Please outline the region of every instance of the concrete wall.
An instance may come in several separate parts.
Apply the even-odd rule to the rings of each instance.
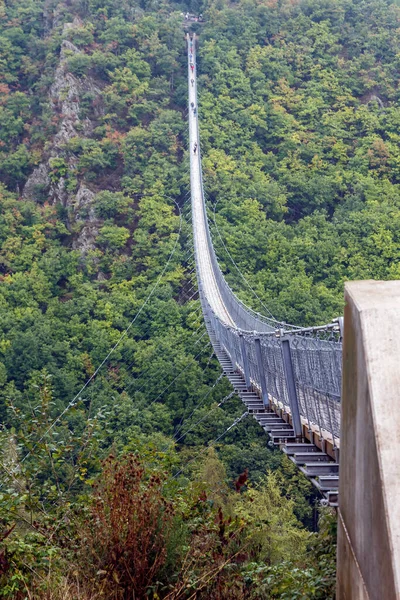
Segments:
[[[385,282],[363,281],[347,283],[345,287],[345,310],[344,329],[342,404],[338,530],[337,600],[400,600],[400,281]]]

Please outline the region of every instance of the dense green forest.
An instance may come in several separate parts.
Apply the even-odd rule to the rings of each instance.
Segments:
[[[399,7],[389,2],[369,1],[324,1],[271,2],[243,2],[224,7],[217,3],[207,10],[207,24],[201,34],[201,133],[206,155],[204,162],[206,184],[210,200],[215,206],[217,224],[230,252],[259,296],[275,316],[291,323],[309,325],[326,322],[343,312],[343,281],[357,279],[399,279],[399,117]],[[221,244],[221,259],[235,272]],[[262,312],[248,290],[244,297]],[[236,275],[238,289],[244,283]]]
[[[326,322],[342,312],[345,279],[399,277],[400,195],[398,134],[399,7],[379,0],[194,2],[185,4],[154,0],[0,0],[0,547],[0,597],[11,599],[240,598],[333,599],[335,520],[329,512],[321,512],[319,531],[314,533],[317,500],[309,484],[281,454],[268,447],[264,431],[249,417],[227,431],[244,410],[221,375],[202,321],[193,269],[186,127],[186,60],[182,11],[203,12],[205,23],[192,25],[199,37],[199,102],[204,175],[213,234],[220,262],[233,288],[252,307],[301,326]],[[256,292],[258,299],[234,269],[232,258]]]

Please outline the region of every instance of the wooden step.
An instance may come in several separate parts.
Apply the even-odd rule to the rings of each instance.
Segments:
[[[264,413],[266,414],[261,415],[259,421],[261,425],[267,425],[271,423],[279,423],[283,424],[284,422],[281,418],[276,416],[275,417],[271,417],[270,418],[269,413]]]
[[[262,427],[263,425],[264,430],[269,432],[277,430],[282,431],[291,430],[293,429],[291,425],[287,423],[278,422],[278,423],[263,424]]]
[[[331,490],[326,493],[326,495],[327,499],[330,506],[334,507],[338,507],[338,491]]]
[[[308,462],[312,460],[312,462],[327,462],[332,460],[327,454],[320,452],[300,452],[296,453],[290,457],[297,465],[303,465]]]
[[[240,394],[241,398],[242,401],[247,405],[259,405],[265,408],[264,404],[263,404],[262,400],[258,399],[248,398]]]
[[[317,477],[319,479],[312,479],[312,481],[317,488],[321,491],[326,492],[338,490],[339,486],[339,477],[334,475],[322,475]]]
[[[282,449],[285,453],[289,455],[293,455],[301,451],[302,452],[314,453],[315,452],[321,452],[319,448],[317,448],[314,444],[308,443],[287,443]]]
[[[272,443],[276,448],[280,449],[282,445],[282,443],[284,443],[288,441],[293,441],[293,443],[296,439],[296,437],[295,436],[291,436],[286,438],[281,437],[277,438],[272,433],[270,434]]]
[[[248,400],[245,398],[241,397],[242,402],[247,406],[258,407],[263,408],[261,409],[265,410],[265,407],[261,400],[257,400],[259,401],[252,400]]]
[[[332,462],[307,462],[304,466],[299,468],[305,475],[309,477],[313,477],[322,475],[339,474],[339,464]]]
[[[279,438],[283,440],[294,439],[296,439],[293,429],[275,429],[270,432],[271,436],[274,440]]]

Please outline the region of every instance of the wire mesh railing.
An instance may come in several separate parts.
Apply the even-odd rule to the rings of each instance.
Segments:
[[[263,387],[261,379],[264,378],[269,404],[273,403],[289,412],[293,413],[293,402],[297,403],[301,421],[311,430],[316,430],[322,438],[329,438],[336,447],[340,437],[340,407],[342,368],[341,364],[342,346],[339,329],[328,326],[328,331],[318,331],[313,334],[308,330],[306,336],[300,331],[295,333],[277,329],[268,333],[243,331],[237,328],[227,326],[216,316],[204,296],[202,304],[206,319],[222,348],[229,357],[234,367],[245,375],[247,370],[250,381],[250,386],[256,388],[261,392]],[[288,343],[290,366],[296,392],[295,397],[291,396],[288,380],[287,355],[283,350],[283,343]],[[258,341],[260,345],[261,362],[257,358],[256,345]],[[325,339],[328,333],[330,339]]]
[[[317,430],[322,438],[331,440],[335,448],[338,444],[340,436],[340,409],[342,366],[342,350],[340,320],[324,326],[305,328],[291,326],[255,312],[239,300],[230,288],[219,266],[212,242],[206,211],[201,164],[198,115],[192,125],[190,144],[196,142],[197,154],[191,156],[191,161],[198,161],[198,181],[191,181],[192,189],[196,189],[197,214],[202,218],[193,219],[194,243],[199,292],[203,312],[209,328],[214,332],[219,344],[229,357],[235,369],[241,371],[248,385],[261,391],[265,403],[273,403],[290,412],[296,437],[301,436],[304,425],[313,431]],[[213,293],[219,297],[232,325],[228,323],[213,310],[213,300],[210,296],[210,280],[213,286]],[[199,264],[202,258],[201,252],[208,253],[207,270],[208,288],[203,279]],[[188,51],[188,62],[189,80],[197,75],[193,72]],[[190,91],[197,107],[197,82]],[[192,61],[195,53],[192,45]],[[206,239],[198,240],[202,234]]]

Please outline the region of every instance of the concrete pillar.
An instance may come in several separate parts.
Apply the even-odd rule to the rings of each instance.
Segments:
[[[345,287],[346,302],[344,324],[342,402],[338,532],[337,600],[400,600],[400,282],[361,281],[347,283]]]

